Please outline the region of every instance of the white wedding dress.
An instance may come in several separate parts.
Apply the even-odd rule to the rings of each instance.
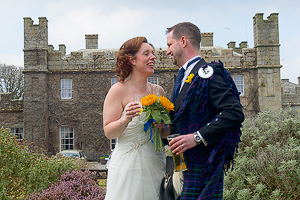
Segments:
[[[141,117],[134,117],[120,137],[119,137],[109,163],[108,170],[107,188],[105,200],[155,200],[159,199],[159,189],[161,180],[165,173],[165,156],[164,152],[155,152],[154,145],[150,140],[150,132],[149,130],[145,133],[143,129],[146,121],[145,113],[141,113]]]

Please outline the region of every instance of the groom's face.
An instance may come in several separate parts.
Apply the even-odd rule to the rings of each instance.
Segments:
[[[182,54],[180,46],[180,40],[176,40],[173,36],[173,31],[172,31],[168,34],[167,39],[167,44],[168,48],[167,51],[167,55],[171,55],[172,57],[173,64],[179,67],[181,67],[180,60],[180,58]]]

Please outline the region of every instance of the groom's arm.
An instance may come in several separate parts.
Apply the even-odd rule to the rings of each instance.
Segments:
[[[209,122],[199,130],[200,133],[204,140],[210,145],[214,145],[219,139],[223,137],[228,130],[232,128],[237,127],[244,121],[244,116],[242,108],[238,100],[234,94],[232,89],[228,86],[224,79],[222,75],[222,69],[216,66],[214,73],[214,77],[209,83],[208,103],[209,113],[216,113],[212,118],[216,119]]]

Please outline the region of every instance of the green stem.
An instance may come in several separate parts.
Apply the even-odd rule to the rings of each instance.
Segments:
[[[162,143],[160,135],[160,132],[158,128],[156,127],[154,127],[154,136],[153,134],[154,140],[154,148],[156,152],[164,151],[163,150]]]

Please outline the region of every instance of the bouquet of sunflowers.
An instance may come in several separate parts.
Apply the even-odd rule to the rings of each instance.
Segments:
[[[145,133],[150,127],[150,138],[152,142],[154,145],[155,151],[163,151],[163,147],[159,130],[156,126],[153,125],[153,121],[159,123],[164,122],[167,130],[167,124],[171,124],[171,121],[169,115],[168,116],[169,111],[173,110],[174,112],[174,104],[165,97],[163,96],[158,96],[154,94],[150,94],[142,98],[141,101],[143,108],[143,112],[146,112],[146,117],[147,121],[144,125],[144,129]],[[151,130],[153,129],[154,131]]]

